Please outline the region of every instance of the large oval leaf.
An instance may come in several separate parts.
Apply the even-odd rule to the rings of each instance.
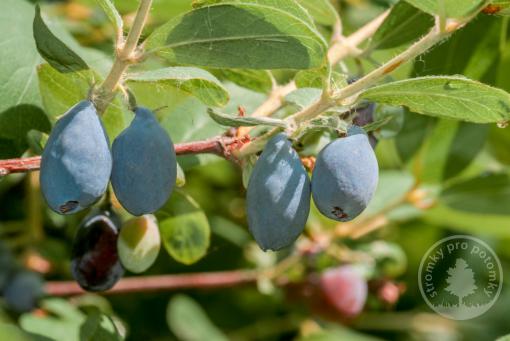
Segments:
[[[123,22],[122,18],[117,10],[111,0],[96,0],[96,2],[103,10],[109,19],[114,25],[116,29],[119,33],[123,31]]]
[[[34,7],[25,1],[13,0],[2,0],[0,3],[0,40],[1,44],[0,55],[0,112],[19,104],[29,104],[40,105],[40,100],[37,85],[37,80],[35,76],[36,66],[40,63],[41,59],[37,51],[33,37],[32,28],[32,22],[34,15]]]
[[[23,104],[9,108],[9,109],[0,114],[0,145],[8,144],[9,147],[3,148],[0,147],[0,158],[11,158],[19,156],[28,148],[28,140],[27,136],[28,132],[34,129],[41,132],[49,132],[51,128],[51,124],[43,110],[36,106]]]
[[[161,69],[136,73],[128,75],[127,79],[128,83],[138,83],[148,87],[152,87],[157,88],[157,91],[168,91],[168,88],[176,88],[196,97],[208,106],[224,106],[229,101],[229,95],[227,91],[216,77],[204,70],[190,67],[170,67]]]
[[[215,67],[263,69],[276,69],[280,68],[305,69],[320,66],[324,61],[327,48],[324,40],[314,28],[309,16],[301,7],[287,0],[274,1],[270,0],[232,1],[199,8],[172,20],[155,31],[148,39],[146,45],[147,50],[158,54],[175,63]]]
[[[197,261],[205,255],[209,246],[210,232],[210,227],[206,216],[195,201],[189,196],[175,190],[170,200],[157,214],[160,225],[161,238],[168,253],[176,260],[185,264],[191,264]]]
[[[33,23],[33,31],[37,49],[42,57],[52,66],[59,71],[64,73],[88,69],[86,62],[58,38],[56,37],[46,25],[41,16],[40,8],[37,4],[35,12],[35,15]]]
[[[440,199],[442,203],[452,208],[473,213],[506,215],[510,214],[510,176],[504,173],[502,174],[494,174],[484,175],[451,185],[442,191]]]
[[[433,26],[434,22],[433,17],[425,13],[403,1],[401,1],[392,8],[391,12],[377,31],[370,43],[369,49],[385,49],[397,47],[404,44],[409,43],[421,37]]]
[[[442,117],[477,123],[485,123],[504,122],[510,119],[510,94],[504,91],[466,78],[454,76],[442,76],[438,77],[424,77],[394,82],[378,86],[367,90],[360,95],[361,98],[385,104],[406,106],[414,112],[431,116]]]
[[[168,325],[172,331],[180,340],[185,341],[205,340],[212,341],[226,341],[228,339],[211,321],[201,306],[188,296],[179,295],[172,298],[167,307],[166,317]]]
[[[461,0],[463,1],[455,0],[405,0],[409,3],[423,11],[432,15],[441,15],[443,11],[447,17],[458,18],[466,16],[473,13],[482,3],[487,1],[481,0]]]
[[[318,24],[327,25],[334,25],[338,18],[338,13],[333,5],[330,0],[297,0],[297,2],[307,10],[313,18]]]

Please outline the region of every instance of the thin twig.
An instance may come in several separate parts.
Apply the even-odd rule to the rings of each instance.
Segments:
[[[152,4],[152,0],[141,0],[132,26],[129,32],[125,43],[120,46],[117,46],[117,51],[115,59],[111,69],[109,73],[100,87],[98,94],[95,100],[98,112],[103,113],[106,109],[114,97],[115,91],[125,72],[129,65],[133,63],[136,59],[136,53],[137,45],[146,22]]]
[[[368,39],[373,36],[389,14],[389,10],[387,10],[374,19],[369,22],[353,33],[346,38],[342,38],[338,39],[337,43],[333,44],[328,52],[328,58],[331,64],[334,65],[350,55],[359,45]]]
[[[111,289],[101,294],[109,295],[135,292],[139,293],[144,292],[152,292],[156,291],[198,288],[204,289],[219,288],[223,288],[256,282],[259,272],[252,270],[239,270],[233,271],[186,274],[135,277],[126,278],[122,279]],[[70,296],[86,293],[75,281],[48,281],[45,286],[45,293],[52,296]]]

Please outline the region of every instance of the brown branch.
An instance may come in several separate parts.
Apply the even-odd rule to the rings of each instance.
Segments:
[[[200,141],[188,142],[175,145],[175,150],[177,155],[204,154],[204,153],[215,154],[227,158],[231,158],[231,150],[242,144],[247,139],[219,136],[211,139]],[[41,156],[34,156],[36,157],[20,158],[4,160],[0,160],[0,176],[3,176],[14,173],[20,173],[39,170]]]
[[[40,163],[40,156],[24,158],[15,159],[0,160],[0,176],[2,176],[13,173],[18,173],[31,171],[39,169]]]
[[[251,270],[239,270],[235,271],[213,272],[206,273],[184,274],[155,276],[133,277],[121,279],[113,288],[101,294],[110,295],[137,292],[150,292],[168,290],[198,288],[202,289],[221,288],[225,288],[256,282],[259,272]],[[45,293],[52,296],[70,296],[86,293],[78,285],[75,281],[48,281],[45,286]]]

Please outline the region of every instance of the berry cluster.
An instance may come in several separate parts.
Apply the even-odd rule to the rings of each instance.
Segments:
[[[154,212],[164,204],[170,195],[175,183],[177,170],[176,156],[172,142],[151,111],[144,108],[136,108],[135,117],[130,126],[115,139],[111,151],[108,138],[93,103],[87,100],[79,103],[68,111],[55,125],[42,155],[40,176],[42,192],[49,206],[57,213],[68,214],[79,212],[97,202],[104,195],[111,177],[112,186],[117,198],[127,211],[136,216]]]
[[[378,163],[368,138],[363,129],[357,126],[353,126],[348,130],[347,137],[338,139],[330,143],[318,154],[311,181],[291,143],[283,133],[277,135],[270,140],[255,165],[248,184],[247,204],[249,228],[260,247],[264,250],[278,250],[288,246],[297,239],[303,230],[309,215],[311,196],[320,212],[328,218],[344,222],[354,219],[367,207],[376,189],[378,180]]]
[[[122,230],[120,220],[110,208],[91,213],[80,226],[74,241],[72,256],[72,274],[82,288],[91,291],[102,291],[110,289],[122,276],[125,268],[135,272],[145,271],[155,260],[160,246],[159,231],[154,217],[148,214],[160,209],[168,199],[176,183],[177,165],[173,143],[150,110],[140,107],[135,110],[135,117],[129,127],[114,140],[111,151],[108,138],[93,103],[87,100],[79,103],[68,111],[55,125],[42,155],[40,177],[43,196],[50,207],[59,214],[76,213],[94,204],[103,196],[110,180],[117,199],[127,211],[136,217],[126,223]]]

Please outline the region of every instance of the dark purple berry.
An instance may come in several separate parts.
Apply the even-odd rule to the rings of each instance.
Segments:
[[[123,274],[124,270],[119,260],[117,249],[117,241],[119,234],[119,229],[115,222],[116,219],[110,211],[101,211],[100,213],[86,218],[79,228],[73,244],[71,269],[74,278],[83,289],[90,291],[104,291],[113,287]]]

